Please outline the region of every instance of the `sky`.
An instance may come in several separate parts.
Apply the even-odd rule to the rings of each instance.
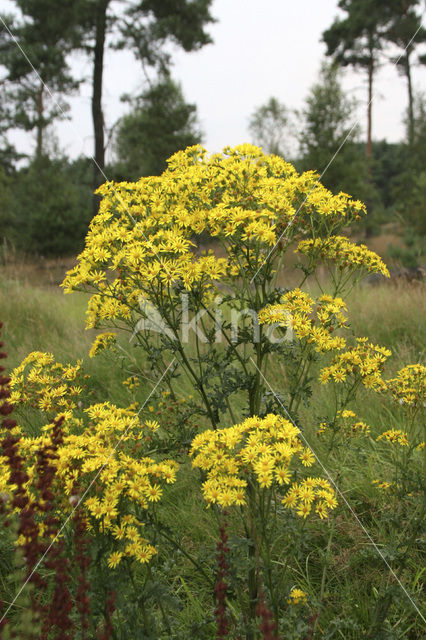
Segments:
[[[317,80],[321,63],[325,55],[325,46],[321,41],[321,33],[331,25],[338,12],[336,0],[213,0],[211,11],[217,22],[206,27],[214,41],[197,52],[187,53],[173,48],[173,77],[181,83],[186,101],[196,104],[201,128],[204,134],[203,145],[211,152],[220,151],[224,146],[252,142],[248,129],[249,119],[254,110],[274,95],[290,109],[301,109],[309,89]],[[380,68],[377,76],[375,98],[373,105],[373,138],[399,141],[405,135],[402,120],[406,108],[407,94],[404,78],[400,76],[392,63],[387,63]],[[125,93],[139,92],[144,86],[144,76],[140,65],[133,58],[130,52],[108,51],[105,58],[105,86],[103,103],[107,127],[111,127],[128,108],[119,99]],[[91,88],[88,81],[82,85],[78,95],[70,98],[72,119],[57,123],[56,130],[60,148],[68,155],[75,157],[81,154],[92,155],[93,143],[90,103]],[[342,75],[342,84],[348,95],[359,101],[356,118],[364,131],[367,96],[366,80],[363,73],[345,69]],[[70,61],[77,76],[90,78],[91,62],[80,55]],[[417,91],[426,90],[426,67],[414,69],[414,86]],[[28,149],[34,139],[22,133],[13,134],[13,138],[20,149]],[[8,0],[0,0],[0,12],[8,11],[14,5]]]

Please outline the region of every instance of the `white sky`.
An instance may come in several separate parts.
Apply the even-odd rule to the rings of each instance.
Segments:
[[[174,52],[173,77],[181,82],[186,100],[197,105],[199,118],[204,135],[203,145],[210,151],[218,151],[224,146],[250,141],[247,125],[252,111],[274,95],[291,108],[300,109],[311,85],[315,82],[326,47],[320,42],[322,32],[329,27],[338,12],[336,0],[213,0],[212,13],[218,22],[207,27],[214,42],[195,53]],[[397,141],[405,135],[402,120],[406,106],[407,96],[405,80],[389,62],[378,71],[373,109],[373,138]],[[104,97],[103,101],[107,126],[111,126],[127,108],[119,99],[122,94],[141,90],[143,83],[142,69],[129,52],[108,51],[105,58]],[[72,120],[56,124],[60,146],[68,155],[91,154],[93,143],[90,104],[91,85],[87,83],[81,87],[79,95],[70,99]],[[345,69],[343,76],[343,85],[348,94],[360,100],[359,117],[361,128],[365,126],[366,86],[364,74]],[[72,63],[78,75],[91,78],[91,62],[81,56]],[[426,67],[416,67],[413,74],[415,90],[426,90]],[[21,149],[33,144],[33,139],[21,133],[13,136]],[[13,4],[7,0],[0,0],[0,12],[9,11]]]

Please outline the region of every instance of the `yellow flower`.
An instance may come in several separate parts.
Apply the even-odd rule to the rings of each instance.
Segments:
[[[390,483],[386,481],[382,481],[382,482],[376,479],[377,480],[373,480],[373,484],[375,484],[377,485],[379,489],[384,490],[390,489],[392,487],[391,483]]]
[[[423,407],[426,401],[426,366],[418,364],[413,364],[405,367],[398,371],[396,377],[388,380],[386,384],[387,388],[391,393],[395,401],[404,406],[415,409]]]
[[[66,365],[56,362],[52,354],[32,351],[12,373],[10,385],[12,391],[10,401],[15,405],[20,404],[38,408],[42,411],[48,413],[64,412],[65,416],[68,410],[75,408],[75,398],[84,391],[81,386],[71,383],[81,376],[82,361],[80,359],[74,366]]]
[[[311,466],[313,465],[315,461],[315,457],[313,453],[309,448],[305,448],[299,456],[304,466]]]
[[[114,346],[116,342],[116,333],[112,332],[107,332],[98,335],[95,339],[93,343],[89,353],[89,357],[93,358],[101,351],[110,348]]]
[[[305,518],[310,514],[311,510],[311,503],[307,502],[306,502],[299,504],[299,508],[297,510],[297,514],[301,517]]]
[[[346,345],[345,338],[337,336],[331,336],[335,328],[346,327],[346,317],[342,311],[346,311],[346,306],[342,299],[329,296],[322,296],[316,301],[308,294],[297,288],[283,295],[280,304],[267,306],[259,312],[259,324],[277,324],[284,328],[290,328],[295,336],[306,343],[312,344],[316,352],[324,352],[343,349]]]
[[[299,430],[291,422],[280,416],[269,414],[263,418],[255,416],[248,418],[242,423],[229,428],[205,431],[195,436],[191,446],[192,465],[206,472],[207,478],[202,487],[204,497],[208,504],[218,504],[222,506],[240,505],[245,503],[245,491],[249,476],[262,489],[268,490],[274,485],[278,490],[284,485],[290,484],[292,471],[291,466],[298,458],[303,466],[311,466],[315,460],[313,453],[308,449],[303,447],[299,439]],[[302,504],[307,501],[311,502],[319,498],[318,489],[326,487],[332,496],[334,494],[328,483],[320,485],[318,479],[308,479],[299,486],[292,485],[283,499],[283,504],[288,507],[299,506],[301,516],[306,517],[308,513]],[[335,507],[326,505],[321,513]]]
[[[288,484],[290,481],[290,473],[289,468],[281,465],[279,465],[275,467],[274,471],[275,477],[277,481],[280,485],[283,484]]]
[[[298,492],[293,490],[290,490],[286,495],[282,501],[285,507],[289,508],[294,506],[297,504],[298,496]]]
[[[135,553],[135,557],[141,564],[145,564],[150,561],[152,557],[156,552],[155,548],[149,545],[144,545],[144,546],[137,549]]]
[[[334,356],[329,366],[323,368],[320,372],[319,379],[322,383],[327,383],[331,377],[337,383],[348,383],[353,384],[354,378],[358,378],[366,388],[369,388],[375,391],[382,391],[386,386],[381,376],[386,360],[391,354],[390,350],[380,346],[368,343],[365,339],[357,338],[357,347],[352,347],[345,351]]]
[[[345,226],[365,210],[362,204],[343,193],[333,195],[318,182],[318,175],[309,171],[299,175],[291,164],[273,155],[265,155],[260,148],[245,144],[209,156],[201,146],[190,147],[173,155],[168,161],[168,167],[161,176],[142,178],[138,182],[106,183],[96,191],[102,196],[98,214],[92,220],[84,249],[79,257],[77,266],[69,271],[62,285],[67,293],[80,289],[92,291],[87,317],[87,327],[97,327],[109,320],[130,320],[140,298],[151,300],[167,291],[172,295],[183,287],[188,290],[196,288],[208,299],[216,281],[223,278],[239,281],[242,269],[253,272],[259,258],[268,254],[284,228],[291,222],[291,235],[296,236],[307,228],[326,231],[332,218],[334,229]],[[193,251],[193,233],[220,238],[227,250],[227,258],[213,254],[199,255]],[[243,246],[242,261],[236,260],[233,250],[235,246]],[[129,225],[129,210],[137,221],[136,225]],[[331,310],[325,308],[323,318],[327,317]]]
[[[340,266],[349,270],[363,270],[367,273],[379,273],[390,278],[389,271],[379,256],[369,249],[364,245],[358,245],[353,243],[343,236],[332,236],[324,239],[320,238],[301,241],[297,247],[297,251],[313,257],[333,262]]]
[[[332,510],[337,507],[337,502],[334,491],[326,479],[316,478],[307,478],[298,484],[294,484],[287,493],[282,502],[286,508],[295,508],[299,516],[305,518],[311,513],[313,504],[315,504],[315,512],[323,519],[328,515],[328,511]]]
[[[156,485],[151,485],[145,490],[145,494],[149,502],[157,502],[161,499],[162,492],[161,488],[158,485],[154,484]]]
[[[110,554],[107,560],[107,564],[109,568],[113,569],[117,568],[115,567],[120,563],[122,556],[123,558],[123,553],[121,552],[115,551]]]
[[[408,434],[401,430],[391,429],[385,432],[384,432],[375,439],[378,441],[385,440],[391,443],[397,443],[403,446],[408,446]]]
[[[307,593],[302,590],[298,588],[293,588],[290,593],[287,602],[289,604],[302,604],[306,603],[307,599]]]

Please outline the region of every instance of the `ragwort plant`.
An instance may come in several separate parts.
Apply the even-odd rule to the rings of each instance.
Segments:
[[[22,414],[19,446],[29,465],[28,495],[32,495],[31,462],[41,443],[50,441],[53,421],[62,416],[63,440],[57,451],[55,486],[65,517],[77,504],[83,511],[93,558],[90,614],[95,632],[103,610],[105,627],[117,638],[260,638],[375,637],[392,629],[398,616],[398,587],[425,516],[418,504],[422,485],[420,419],[424,401],[424,367],[417,364],[387,381],[382,377],[390,351],[351,333],[344,295],[370,272],[389,276],[382,259],[362,245],[356,245],[341,233],[366,214],[364,205],[343,192],[335,195],[321,185],[315,172],[297,173],[292,165],[249,144],[209,156],[199,145],[173,155],[162,176],[143,178],[134,183],[106,183],[97,190],[102,199],[77,263],[63,281],[65,292],[90,291],[86,327],[100,330],[89,353],[92,358],[105,351],[124,372],[133,403],[122,409],[109,400],[91,405],[87,382],[77,383],[82,364],[59,366],[51,354],[32,354],[11,374],[11,401]],[[379,526],[396,528],[403,518],[410,542],[383,567],[376,598],[366,612],[342,617],[330,600],[330,564],[335,546],[335,534],[343,518],[351,519],[354,511],[339,487],[346,457],[361,449],[378,458],[389,443],[385,477],[371,489],[390,499],[385,483],[393,484],[400,511],[388,525],[382,517]],[[409,412],[410,445],[390,431],[372,439],[371,428],[356,414],[369,393],[393,395]],[[180,477],[192,487],[199,485],[205,504],[211,545],[197,541],[193,522],[183,536],[185,504],[172,485]],[[300,407],[309,402],[315,382],[330,386],[331,410],[311,431],[300,422]],[[295,267],[299,285],[290,289],[277,286],[286,252],[295,250],[301,258]],[[176,500],[183,522],[170,522],[167,505]],[[414,607],[409,624],[418,630],[415,596],[405,591]],[[328,265],[330,276],[325,284],[317,275],[320,264]],[[183,623],[185,606],[198,612],[195,620]],[[1,490],[10,491],[10,477],[4,468]],[[195,589],[188,588],[188,569],[194,567]],[[215,536],[219,541],[219,566],[214,569]],[[312,554],[320,556],[312,574],[309,570]],[[320,293],[315,297],[306,287],[314,281]],[[40,426],[34,433],[28,428],[37,419]],[[207,242],[215,248],[205,251],[200,247]]]

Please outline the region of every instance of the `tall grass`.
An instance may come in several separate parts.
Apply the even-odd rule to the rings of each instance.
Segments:
[[[36,286],[16,279],[3,277],[0,281],[0,318],[4,323],[3,338],[8,347],[8,366],[12,368],[18,365],[30,352],[37,351],[53,353],[57,361],[65,363],[83,359],[85,372],[90,375],[90,383],[93,393],[94,399],[101,401],[108,399],[125,402],[127,397],[121,383],[126,376],[121,369],[113,368],[108,360],[102,358],[90,359],[88,355],[91,344],[96,334],[94,330],[85,330],[85,312],[88,299],[86,295],[77,293],[72,296],[66,296],[59,287]]]
[[[90,374],[94,399],[125,404],[129,398],[121,383],[126,373],[102,355],[90,361],[88,354],[95,332],[84,330],[84,316],[88,297],[80,293],[65,297],[59,288],[45,287],[23,282],[10,276],[0,280],[0,318],[4,323],[3,339],[8,345],[8,366],[16,366],[29,352],[37,350],[52,352],[58,361],[66,362],[84,358],[86,371]],[[330,615],[342,620],[356,618],[367,623],[372,605],[372,590],[385,572],[383,561],[373,547],[366,531],[380,548],[391,545],[388,534],[378,516],[381,506],[372,483],[382,462],[374,457],[374,448],[366,445],[361,456],[351,455],[342,469],[339,484],[352,510],[341,514],[337,522],[331,559],[329,593],[326,597]],[[424,289],[419,285],[396,286],[387,284],[375,287],[365,285],[354,290],[348,301],[350,323],[355,336],[369,336],[370,341],[391,348],[393,353],[386,371],[386,378],[407,364],[422,361],[426,333]],[[194,474],[188,470],[171,489],[161,512],[165,530],[173,529],[175,538],[203,564],[213,563],[212,551],[217,535],[217,524],[204,507]],[[168,564],[168,579],[172,589],[187,605],[176,611],[177,626],[188,629],[191,623],[197,638],[213,638],[214,621],[205,617],[210,604],[211,595],[195,569],[180,556],[179,563]],[[386,428],[398,428],[398,408],[386,409],[379,395],[371,393],[362,406],[353,408],[372,428],[372,437]],[[311,529],[311,553],[305,566],[292,566],[291,571],[295,583],[312,592],[310,581],[317,583],[326,541],[320,532]],[[330,400],[328,391],[315,382],[310,404],[301,408],[297,419],[307,438],[311,439]],[[415,592],[418,557],[414,555],[408,562],[402,579],[409,591]],[[418,629],[399,636],[396,628],[409,628],[412,611],[407,602],[407,621],[394,619],[395,631],[389,638],[417,638]],[[333,637],[357,638],[357,629],[341,628]],[[277,363],[268,376],[272,382],[282,373]],[[331,458],[326,464],[333,476],[333,462]],[[350,610],[355,601],[358,608],[356,617]],[[324,452],[318,449],[320,459]]]
[[[59,361],[72,361],[83,358],[88,372],[92,376],[99,390],[106,391],[104,398],[115,394],[123,378],[123,371],[111,367],[107,358],[99,357],[90,361],[88,353],[96,331],[84,329],[86,308],[88,299],[87,294],[64,295],[60,287],[38,286],[3,274],[0,283],[1,319],[5,324],[3,337],[9,348],[9,366],[14,367],[31,351],[51,351]],[[351,327],[356,336],[368,336],[371,341],[390,348],[393,354],[388,366],[389,375],[406,364],[423,361],[426,338],[426,299],[423,285],[386,284],[378,286],[363,285],[355,289],[347,301]]]

